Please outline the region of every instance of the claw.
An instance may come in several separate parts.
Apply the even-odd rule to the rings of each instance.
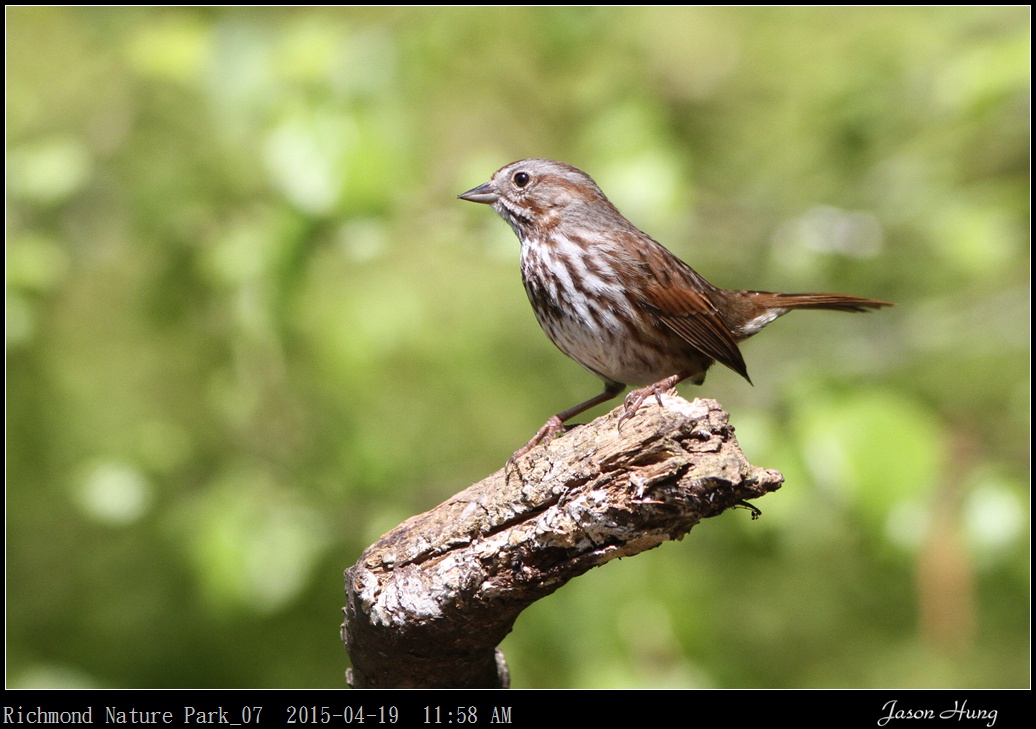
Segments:
[[[506,463],[509,467],[514,465],[517,459],[523,456],[535,447],[541,443],[549,443],[560,432],[564,431],[564,426],[562,420],[556,415],[550,418],[536,433],[530,441],[524,446],[513,453]]]
[[[624,412],[618,420],[618,428],[626,420],[632,417],[647,399],[654,396],[659,406],[663,406],[661,395],[665,393],[675,392],[675,385],[678,381],[671,377],[648,386],[634,390],[627,395],[624,402]]]
[[[508,460],[508,466],[513,465],[516,460],[527,453],[542,442],[548,442],[565,430],[564,423],[570,419],[603,402],[613,399],[625,388],[623,384],[606,381],[604,392],[582,403],[551,417],[539,430],[527,444],[515,452]]]

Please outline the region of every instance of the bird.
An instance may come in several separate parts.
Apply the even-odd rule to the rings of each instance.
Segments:
[[[619,396],[629,386],[637,387],[626,396],[619,426],[653,396],[661,406],[661,396],[685,380],[701,386],[712,363],[719,362],[752,383],[739,344],[792,309],[822,309],[857,312],[892,306],[892,302],[835,293],[786,293],[718,288],[624,217],[587,173],[571,165],[550,159],[531,158],[514,162],[497,169],[490,180],[457,196],[462,200],[489,205],[511,226],[521,244],[520,265],[524,287],[540,327],[561,351],[604,382],[604,392],[550,417],[527,444],[515,452],[509,463],[564,431],[565,422],[593,407]]]

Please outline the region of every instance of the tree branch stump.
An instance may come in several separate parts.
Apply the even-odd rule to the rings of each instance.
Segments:
[[[409,519],[368,548],[345,574],[347,601],[342,636],[353,665],[346,678],[352,688],[502,688],[510,684],[506,664],[497,648],[523,609],[580,575],[615,558],[631,556],[683,536],[701,520],[780,488],[782,474],[752,466],[741,453],[726,414],[714,400],[687,401],[674,394],[662,396],[662,408],[652,399],[618,429],[621,407],[542,446],[427,512]]]

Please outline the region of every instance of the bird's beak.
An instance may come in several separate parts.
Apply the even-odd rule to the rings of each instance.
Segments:
[[[496,202],[499,198],[499,194],[493,187],[491,181],[481,185],[459,195],[457,198],[477,203],[490,204]]]

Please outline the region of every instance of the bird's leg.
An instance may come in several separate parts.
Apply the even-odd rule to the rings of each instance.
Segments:
[[[557,434],[564,429],[564,422],[599,404],[615,398],[624,389],[625,385],[618,383],[606,383],[604,391],[600,394],[586,401],[553,416],[542,426],[528,443],[513,454],[509,460],[511,464],[517,459],[524,455],[541,442],[548,442]]]
[[[665,378],[651,385],[631,391],[624,400],[625,410],[619,419],[617,426],[621,427],[622,423],[633,416],[644,402],[653,395],[661,408],[662,404],[661,394],[674,391],[677,384],[692,375],[694,371],[684,371]]]

